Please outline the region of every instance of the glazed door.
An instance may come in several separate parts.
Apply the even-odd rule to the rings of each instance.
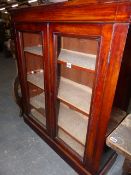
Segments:
[[[65,142],[65,144],[69,146],[74,153],[78,155],[83,160],[85,150],[86,140],[87,131],[90,113],[91,103],[93,91],[94,83],[97,58],[97,54],[99,42],[99,39],[89,39],[85,37],[77,36],[68,36],[64,35],[57,36],[58,43],[60,39],[60,47],[57,54],[57,99],[56,105],[57,115],[57,136],[59,140]]]
[[[48,73],[46,69],[46,65],[48,65],[47,46],[46,37],[47,39],[46,32],[47,34],[46,28],[46,24],[45,26],[33,25],[16,25],[17,33],[17,44],[18,42],[17,48],[19,56],[18,63],[19,69],[19,73],[21,82],[23,101],[25,107],[25,111],[24,111],[29,118],[38,125],[39,125],[44,128],[46,128],[47,127],[46,122],[47,112],[46,108],[47,94],[48,89],[46,85],[48,84],[45,80]]]
[[[55,25],[50,25],[50,53],[53,53],[50,55],[51,63],[50,61],[52,80],[52,114],[54,121],[52,125],[52,133],[57,143],[59,143],[64,150],[76,160],[80,162],[85,166],[93,166],[92,163],[94,151],[102,150],[95,143],[97,139],[98,126],[99,117],[100,117],[102,103],[104,90],[105,76],[107,72],[109,63],[108,56],[109,56],[110,42],[112,31],[112,25],[107,25],[103,26],[102,24],[97,25],[93,24],[57,24]],[[105,142],[102,139],[101,142]]]

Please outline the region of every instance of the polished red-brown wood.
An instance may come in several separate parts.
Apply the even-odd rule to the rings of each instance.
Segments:
[[[29,7],[21,9],[20,11],[18,10],[14,10],[12,14],[13,20],[17,21],[18,22],[30,22],[28,21],[35,22],[46,22],[50,21],[52,22],[67,21],[65,22],[72,21],[78,21],[99,22],[111,22],[116,21],[114,22],[119,22],[123,21],[128,22],[130,21],[130,8],[131,2],[129,1],[109,1],[94,1],[90,0],[89,2],[85,1],[84,3],[79,0],[80,1],[68,2],[46,5],[35,7],[29,8]]]
[[[89,147],[91,149],[94,146],[94,147],[92,155],[93,160],[92,161],[97,163],[91,168],[97,169],[99,162],[100,154],[102,153],[102,149],[104,142],[104,140],[100,139],[105,137],[105,136],[108,123],[110,115],[112,105],[115,91],[117,79],[118,79],[118,74],[120,69],[121,61],[123,50],[125,44],[125,40],[127,35],[128,28],[128,24],[115,24],[113,30],[113,36],[112,41],[110,46],[111,48],[110,52],[107,54],[109,54],[108,59],[109,59],[107,63],[108,68],[106,74],[104,85],[104,90],[102,94],[102,105],[99,110],[101,110],[99,117],[96,118],[92,116],[91,121],[92,123],[94,123],[89,126],[95,125],[93,128],[96,126],[97,128],[96,130],[92,130],[92,126],[91,129],[91,135],[88,136],[91,137],[92,133],[95,133],[95,136],[93,136],[93,140],[95,139],[96,141],[91,146],[89,144],[91,141],[90,137],[88,141],[87,152]],[[121,41],[121,44],[117,44],[117,42],[120,43]],[[98,123],[96,124],[96,119]],[[90,128],[89,127],[89,132],[90,132]],[[91,153],[90,149],[89,151]],[[95,137],[97,138],[96,140]],[[117,49],[117,53],[116,51]],[[97,149],[98,147],[98,151]]]
[[[122,61],[121,66],[119,77],[116,90],[114,102],[114,105],[128,112],[128,108],[131,96],[131,61],[130,57],[131,53],[131,27],[130,25],[128,32],[125,48],[123,53],[123,57]]]
[[[39,6],[37,7],[33,7],[11,10],[12,22],[14,26],[15,39],[18,61],[18,70],[22,93],[22,100],[24,116],[24,120],[64,159],[81,175],[85,175],[90,174],[94,175],[99,174],[104,174],[105,172],[111,164],[114,157],[114,153],[110,158],[110,159],[101,172],[99,169],[105,142],[107,129],[114,97],[122,59],[124,49],[131,17],[131,2],[127,0],[114,1],[92,0],[87,1],[81,0],[75,0],[73,1]],[[85,151],[83,160],[80,158],[57,138],[57,109],[56,105],[57,97],[57,68],[58,70],[57,61],[57,54],[59,51],[59,45],[57,36],[72,37],[80,37],[98,41],[97,58],[95,71],[86,70],[90,76],[91,80],[85,80],[82,83],[89,83],[93,90],[90,112],[89,116],[89,122],[87,132]],[[42,57],[44,72],[46,108],[45,110],[47,122],[47,126],[46,130],[30,117],[28,113],[28,109],[29,93],[27,89],[26,72],[26,67],[24,59],[22,33],[24,32],[41,33],[42,38],[43,50],[44,55]],[[65,69],[62,73],[64,76],[68,76]],[[77,73],[78,67],[73,67]],[[37,62],[35,62],[35,66],[38,67]],[[84,74],[85,79],[86,79],[86,71]],[[59,61],[59,64],[65,65],[64,64]],[[76,76],[74,81],[78,81]],[[31,44],[33,44],[33,40],[31,40]],[[117,99],[117,104],[120,102]],[[81,70],[84,71],[83,67]]]

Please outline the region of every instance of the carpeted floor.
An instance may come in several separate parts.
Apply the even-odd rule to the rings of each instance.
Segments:
[[[11,58],[5,58],[1,52],[0,54],[0,175],[77,175],[77,173],[66,163],[46,144],[41,138],[24,123],[22,118],[19,117],[19,108],[15,103],[13,97],[12,88],[13,80],[16,74],[15,60]],[[117,160],[107,175],[121,175],[121,168],[123,160],[123,156],[118,156]]]

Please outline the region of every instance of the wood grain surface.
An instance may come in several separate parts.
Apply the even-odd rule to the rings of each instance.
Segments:
[[[108,137],[106,141],[106,144],[120,154],[121,154],[125,157],[127,158],[125,159],[130,159],[131,161],[131,114],[129,114],[121,123]]]

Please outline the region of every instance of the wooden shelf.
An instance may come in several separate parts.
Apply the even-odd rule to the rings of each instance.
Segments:
[[[82,157],[84,156],[84,149],[85,149],[83,145],[80,144],[75,140],[67,134],[66,135],[66,131],[65,133],[60,127],[58,130],[58,136],[63,142],[64,140],[65,145],[66,144],[76,152]]]
[[[85,145],[87,131],[88,123],[88,117],[71,109],[66,105],[65,105],[62,103],[60,103],[59,113],[58,120],[58,126],[64,130],[65,130],[67,134],[68,132],[71,137],[72,135],[72,139],[75,138],[74,140],[77,140],[80,144]]]
[[[27,81],[35,85],[44,90],[44,74],[42,71],[40,72],[27,74]]]
[[[46,125],[46,117],[40,113],[35,109],[31,109],[32,118],[38,122],[44,125],[45,127]]]
[[[120,108],[115,108],[115,106],[112,110],[110,120],[108,126],[107,133],[106,134],[106,138],[109,134],[110,136],[110,134],[122,121],[126,116],[126,112],[119,109]]]
[[[45,97],[44,93],[42,93],[38,95],[30,98],[30,104],[36,108],[40,109],[38,108],[44,108],[45,110]]]
[[[25,47],[24,50],[25,52],[32,53],[33,54],[42,56],[43,55],[42,50],[42,45],[37,45],[39,46],[35,46]]]
[[[91,101],[92,89],[84,85],[82,85],[70,80],[63,77],[62,78],[61,76],[60,81],[58,92],[58,97],[59,99],[64,101],[81,110],[87,114],[89,114],[90,106]]]
[[[84,68],[92,70],[95,70],[96,60],[96,55],[91,54],[87,54],[80,52],[73,51],[71,50],[61,49],[61,51],[59,55],[58,60],[61,61],[65,62],[70,63],[73,65],[74,65]]]
[[[30,104],[30,109],[34,109],[43,116],[45,116],[45,109],[43,108],[37,108],[33,106]]]

